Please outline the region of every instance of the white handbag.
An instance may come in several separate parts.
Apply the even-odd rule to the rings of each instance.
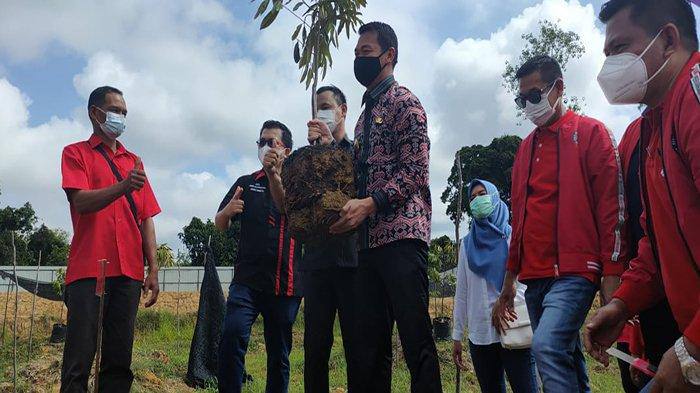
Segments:
[[[508,323],[508,327],[501,337],[501,344],[504,349],[525,349],[530,348],[532,343],[533,333],[527,308],[525,302],[515,303],[515,311],[517,315],[517,320]]]

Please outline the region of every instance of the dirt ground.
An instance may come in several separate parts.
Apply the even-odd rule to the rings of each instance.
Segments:
[[[182,315],[196,312],[198,308],[199,294],[192,292],[175,293],[171,292],[163,292],[159,294],[158,302],[151,308],[156,311],[167,311]],[[50,328],[52,324],[61,321],[65,324],[66,309],[63,303],[45,300],[37,297],[35,307],[35,329],[41,330]],[[32,294],[19,292],[18,306],[18,337],[23,338],[29,336],[31,320],[32,300]],[[6,293],[0,293],[0,324],[5,325],[5,334],[11,336],[14,319],[15,300],[14,293],[9,296],[9,301]],[[143,309],[144,298],[142,299],[140,308]],[[7,302],[7,314],[4,313]]]

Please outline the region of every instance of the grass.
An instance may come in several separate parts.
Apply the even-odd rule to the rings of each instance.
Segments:
[[[195,314],[190,312],[178,319],[172,312],[166,310],[152,311],[140,310],[138,315],[132,368],[136,374],[132,392],[195,392],[184,384],[183,379],[186,373],[190,343],[194,328]],[[19,377],[18,392],[58,392],[62,345],[55,346],[47,343],[52,319],[48,317],[41,317],[38,322],[33,353],[28,357],[28,340],[23,336],[19,341]],[[244,392],[264,392],[266,356],[262,332],[262,318],[254,323],[246,364],[247,371],[253,376],[253,382],[246,386]],[[300,311],[294,330],[294,349],[290,358],[292,373],[290,377],[290,392],[303,392],[303,315]],[[617,366],[605,368],[588,358],[589,373],[593,392],[622,392]],[[345,364],[339,326],[335,323],[335,341],[330,360],[330,386],[333,393],[345,392]],[[12,392],[12,344],[10,332],[0,347],[0,392]],[[438,347],[444,392],[455,392],[455,368],[451,360],[451,342],[438,342]],[[410,377],[401,353],[397,348],[393,373],[393,392],[410,392]],[[461,392],[478,392],[478,385],[473,372],[462,372]],[[216,392],[216,388],[212,386],[197,392]]]

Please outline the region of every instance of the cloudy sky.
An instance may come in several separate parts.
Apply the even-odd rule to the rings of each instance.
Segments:
[[[129,110],[128,128],[121,141],[142,157],[163,211],[156,219],[159,240],[181,249],[177,234],[193,216],[212,217],[222,197],[237,177],[258,170],[255,142],[262,121],[273,117],[291,127],[297,147],[304,144],[309,113],[309,94],[298,82],[299,74],[293,61],[290,35],[297,21],[288,13],[282,13],[272,27],[262,32],[252,18],[257,5],[244,0],[120,1],[67,1],[55,2],[0,0],[0,190],[0,207],[31,202],[44,223],[71,231],[67,202],[60,186],[60,154],[64,145],[89,138],[91,128],[85,108],[88,95],[97,86],[108,84],[123,89]],[[516,59],[522,46],[521,34],[535,30],[539,20],[549,20],[578,33],[586,47],[586,55],[570,64],[565,76],[568,93],[586,98],[585,114],[602,119],[619,137],[636,113],[635,107],[609,107],[594,79],[602,63],[603,30],[596,17],[602,1],[462,0],[370,0],[363,19],[390,22],[399,37],[400,62],[395,73],[399,81],[417,94],[427,109],[432,143],[431,182],[434,212],[434,235],[453,233],[439,197],[444,189],[457,148],[475,143],[488,144],[493,137],[512,132],[524,137],[530,130],[529,125],[518,126],[511,97],[500,84],[505,61]],[[353,77],[352,64],[355,35],[334,53],[334,66],[324,81],[338,86],[348,94],[350,111],[348,121],[351,130],[360,111],[361,87]]]

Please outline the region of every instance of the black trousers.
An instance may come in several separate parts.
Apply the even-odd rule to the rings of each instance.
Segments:
[[[428,246],[423,242],[410,240],[402,240],[377,248],[361,251],[359,255],[358,280],[358,303],[361,307],[355,332],[361,337],[358,343],[359,348],[358,378],[361,385],[354,393],[387,393],[391,391],[392,335],[394,320],[397,325],[404,356],[411,375],[411,393],[442,393],[438,358],[435,343],[432,336],[432,325],[428,311],[429,299],[427,269]]]
[[[354,392],[358,390],[356,372],[357,358],[356,341],[353,336],[353,324],[357,318],[357,311],[356,278],[357,268],[333,267],[305,272],[304,279],[304,317],[305,321],[304,344],[304,379],[305,393],[320,393],[329,392],[329,361],[334,338],[334,322],[337,311],[341,330],[346,361],[346,367],[349,391]]]
[[[102,352],[99,379],[99,389],[100,393],[119,392],[129,392],[133,379],[133,374],[130,369],[131,363],[135,321],[142,286],[142,282],[126,277],[106,278],[103,323]],[[99,313],[99,299],[95,294],[96,279],[84,279],[73,282],[66,287],[65,299],[68,310],[68,321],[61,376],[61,393],[87,392],[88,382],[96,351],[97,329]]]
[[[641,312],[639,316],[640,323],[644,345],[645,355],[651,364],[658,367],[665,352],[673,346],[678,338],[682,335],[674,318],[667,300],[668,299],[664,299],[652,307]],[[642,387],[636,386],[632,380],[628,364],[619,360],[618,362],[621,374],[622,382],[623,387],[626,393],[637,393],[652,379],[642,374]],[[620,343],[617,348],[629,353],[629,347],[625,344]]]

